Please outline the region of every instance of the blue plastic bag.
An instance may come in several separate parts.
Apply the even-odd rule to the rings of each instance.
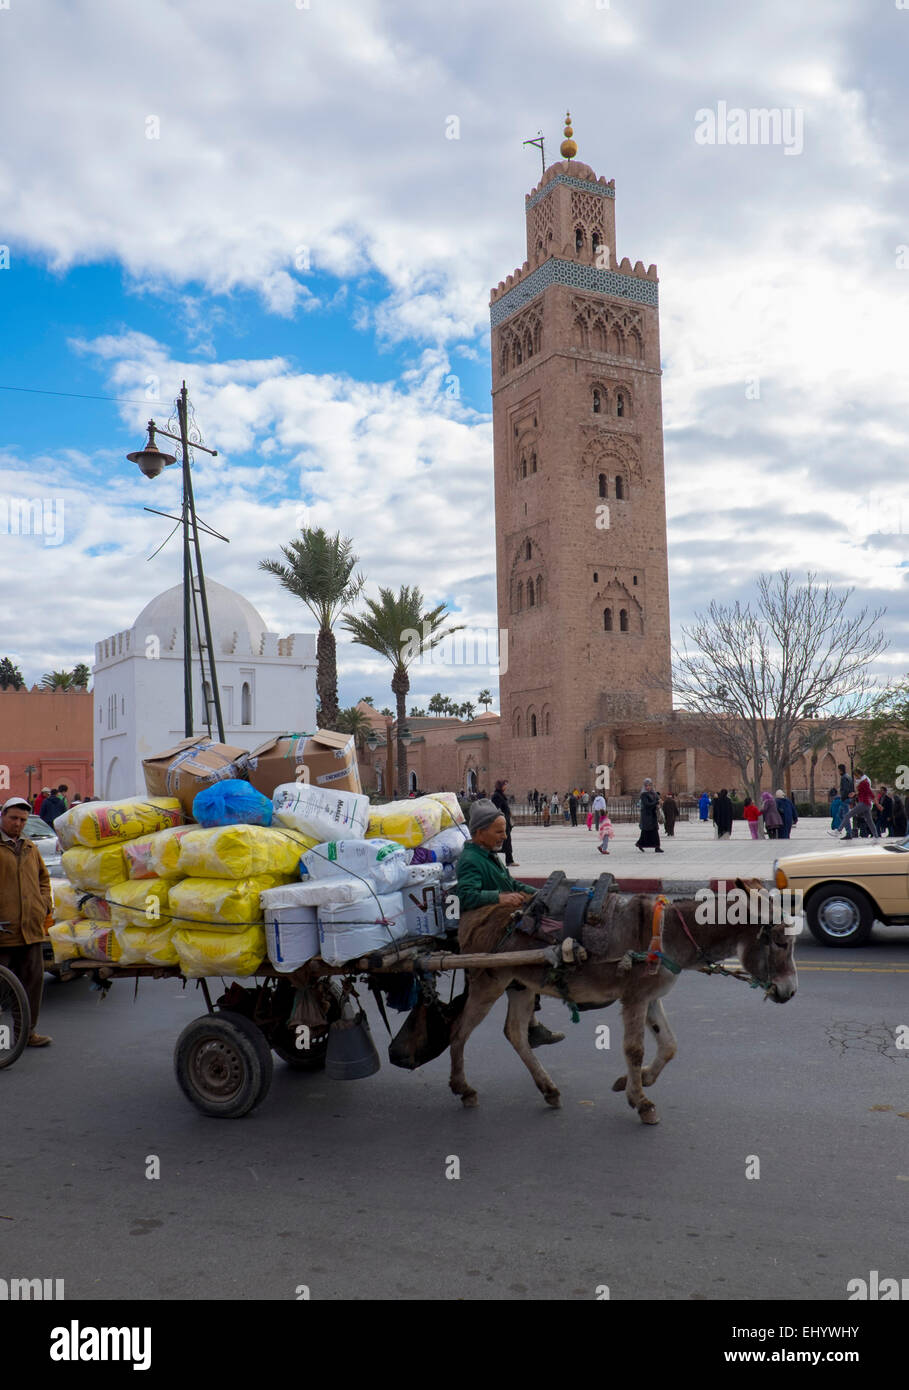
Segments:
[[[195,820],[204,828],[241,824],[271,826],[273,810],[272,800],[260,793],[247,782],[240,779],[226,779],[214,783],[200,791],[193,800],[192,813]]]

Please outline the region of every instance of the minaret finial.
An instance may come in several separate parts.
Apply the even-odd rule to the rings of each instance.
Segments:
[[[569,160],[573,158],[577,155],[577,143],[571,138],[573,134],[570,112],[566,112],[564,132],[565,138],[560,147],[560,152],[565,159]]]

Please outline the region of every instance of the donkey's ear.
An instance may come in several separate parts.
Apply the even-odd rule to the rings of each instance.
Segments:
[[[735,879],[735,885],[747,893],[751,891],[759,891],[763,889],[764,885],[762,881],[756,878],[740,878]]]

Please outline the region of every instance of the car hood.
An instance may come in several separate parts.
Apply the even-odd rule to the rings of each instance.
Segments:
[[[909,850],[872,845],[865,849],[836,850],[787,856],[777,859],[777,865],[790,877],[813,877],[819,875],[841,876],[851,877],[861,873],[890,874],[909,873]]]

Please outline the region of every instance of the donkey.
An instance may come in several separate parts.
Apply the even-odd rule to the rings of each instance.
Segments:
[[[696,915],[702,904],[691,898],[672,903],[653,895],[608,893],[599,924],[585,923],[579,932],[582,963],[555,970],[546,964],[468,969],[468,1000],[452,1029],[450,1087],[466,1107],[477,1106],[478,1096],[465,1077],[463,1054],[468,1038],[503,992],[509,993],[504,1033],[524,1063],[549,1106],[560,1107],[560,1092],[529,1046],[528,1029],[533,1013],[535,993],[558,997],[585,1008],[601,1008],[621,1000],[626,1072],[614,1082],[613,1091],[622,1091],[645,1125],[659,1123],[657,1111],[643,1089],[652,1085],[677,1050],[661,1001],[677,980],[677,970],[709,969],[734,953],[747,977],[761,986],[766,997],[782,1004],[797,992],[793,929],[784,922],[772,923],[769,898],[758,879],[736,879],[736,886],[748,896],[748,921],[740,925],[702,923]],[[502,904],[464,913],[458,938],[462,952],[535,950],[542,944],[539,933],[531,935],[529,919]],[[648,1066],[643,1066],[645,1021],[657,1041],[656,1055]],[[660,938],[651,934],[661,913]],[[521,915],[522,921],[509,927],[512,915]],[[759,922],[752,911],[759,898]]]

